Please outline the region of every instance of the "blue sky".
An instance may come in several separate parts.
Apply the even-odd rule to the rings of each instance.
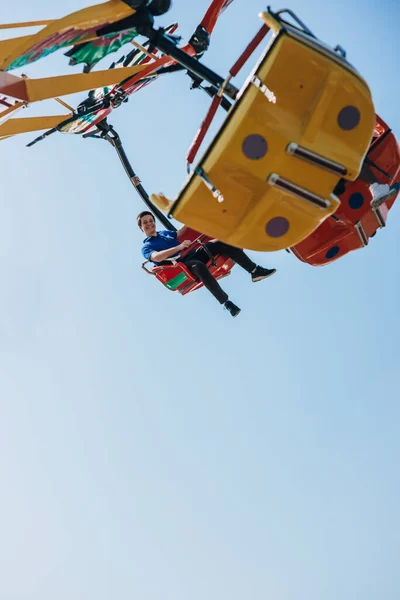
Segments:
[[[398,558],[400,552],[399,495],[399,294],[400,215],[398,205],[391,211],[387,229],[379,232],[368,247],[321,269],[306,266],[284,252],[267,255],[250,253],[259,263],[279,269],[274,278],[255,285],[237,268],[224,286],[243,311],[235,321],[204,290],[183,298],[167,291],[140,270],[142,235],[134,223],[141,206],[109,145],[72,136],[55,135],[30,150],[25,147],[32,135],[1,142],[2,188],[0,199],[0,269],[3,286],[0,296],[0,463],[2,490],[0,497],[0,597],[4,600],[76,600],[120,598],[191,600],[215,599],[334,600],[398,600],[400,593]],[[110,119],[123,138],[128,153],[148,190],[175,195],[185,176],[185,153],[208,106],[207,96],[189,90],[187,77],[179,75],[161,80],[134,96]],[[369,81],[378,114],[400,135],[397,41],[400,11],[395,0],[386,0],[372,8],[356,0],[332,2],[293,0],[289,6],[327,43],[346,47],[349,59]],[[254,0],[235,0],[217,27],[205,62],[224,74],[259,26],[258,13],[264,6]],[[10,4],[1,11],[2,22],[57,17],[83,6],[76,0],[57,5],[42,0]],[[180,22],[183,35],[189,36],[209,2],[175,0],[173,8],[159,23]],[[31,66],[31,77],[66,71],[66,59],[60,54]],[[31,115],[54,109],[51,103],[29,109]]]

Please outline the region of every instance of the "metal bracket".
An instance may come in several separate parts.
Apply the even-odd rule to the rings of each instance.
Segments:
[[[273,91],[268,88],[257,76],[253,76],[251,80],[251,84],[252,84],[267,98],[270,103],[276,104],[277,99]]]
[[[334,49],[334,51],[341,55],[344,58],[346,58],[346,54],[347,54],[345,49],[341,46],[340,45],[336,45]]]
[[[316,38],[316,37],[313,33],[297,16],[292,10],[288,9],[282,9],[278,11],[275,13],[270,10],[270,6],[268,6],[268,10],[273,16],[278,17],[280,21],[289,25],[291,24],[287,22],[280,18],[281,15],[286,13],[290,15],[297,24],[302,28],[303,32],[307,33],[309,35],[314,38]]]
[[[208,177],[205,172],[201,167],[197,167],[194,172],[195,174],[196,175],[200,177],[206,186],[211,192],[214,198],[216,198],[219,203],[221,203],[225,200],[221,192],[216,188],[212,182]]]
[[[363,246],[364,247],[368,245],[368,237],[365,232],[363,227],[360,221],[355,224],[355,228],[361,242]]]

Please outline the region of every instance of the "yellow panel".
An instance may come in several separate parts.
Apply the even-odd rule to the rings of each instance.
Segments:
[[[35,34],[0,42],[0,54],[3,58],[0,62],[0,70],[6,70],[8,66],[17,58],[21,55],[28,53],[34,46],[47,40],[51,41],[55,37],[57,40],[58,35],[71,30],[76,30],[83,34],[85,30],[90,30],[95,27],[101,27],[105,25],[110,24],[125,18],[135,13],[136,11],[120,0],[110,0],[107,2],[88,7],[70,14],[60,19],[56,20]]]
[[[34,21],[25,22],[13,23],[4,24],[0,24],[0,30],[10,29],[17,28],[25,28],[43,26],[48,25],[54,22],[54,18],[50,20]]]
[[[20,49],[25,47],[30,43],[32,39],[32,35],[28,35],[4,40],[0,40],[0,70],[5,70],[12,61],[14,56],[18,56],[23,53]],[[11,57],[11,60],[8,60],[8,57]]]
[[[173,217],[193,228],[232,244],[256,250],[267,251],[279,250],[299,242],[306,237],[337,209],[340,201],[331,195],[340,176],[288,154],[286,150],[289,143],[293,142],[346,168],[348,179],[356,179],[369,144],[375,123],[375,113],[368,87],[356,72],[301,40],[293,38],[282,32],[278,37],[254,73],[268,89],[261,90],[250,82],[246,84],[215,140],[206,152],[199,164],[212,182],[222,193],[224,201],[220,203],[214,198],[199,177],[193,174],[172,208]],[[321,208],[298,196],[271,186],[267,181],[272,172],[327,201],[328,207]]]
[[[0,93],[24,100],[28,103],[30,103],[92,89],[116,84],[123,80],[138,74],[145,69],[148,65],[144,63],[127,67],[122,67],[118,69],[110,69],[95,71],[88,73],[81,73],[33,79],[23,78],[18,77],[5,72],[0,72]]]
[[[118,69],[109,69],[84,73],[71,74],[37,79],[26,79],[26,85],[29,102],[34,102],[74,93],[111,85],[119,83],[128,77],[132,77],[145,69],[149,64],[141,64],[128,67],[122,67]]]
[[[0,137],[6,137],[19,134],[53,128],[72,116],[70,112],[69,114],[49,116],[30,117],[20,118],[13,118],[0,125]]]
[[[21,109],[25,107],[27,105],[23,102],[16,102],[11,106],[5,109],[6,110],[1,110],[1,105],[0,108],[0,125],[6,121],[13,116],[14,113]]]

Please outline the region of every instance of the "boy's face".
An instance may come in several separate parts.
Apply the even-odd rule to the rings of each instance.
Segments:
[[[141,228],[146,237],[154,235],[156,232],[156,224],[154,219],[153,216],[149,215],[145,215],[141,220]]]

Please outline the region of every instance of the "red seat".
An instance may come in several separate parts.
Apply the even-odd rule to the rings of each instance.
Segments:
[[[183,295],[201,288],[204,284],[194,276],[184,263],[173,262],[169,265],[153,266],[150,270],[145,267],[147,260],[142,266],[146,272],[153,275],[167,288],[172,291],[178,291]],[[232,268],[235,264],[233,260],[218,254],[212,261],[211,257],[207,266],[214,278],[218,280],[230,274]],[[194,244],[186,251],[181,253],[181,257],[197,248],[209,241],[211,238],[188,227],[184,226],[178,232],[178,240],[193,240]]]

